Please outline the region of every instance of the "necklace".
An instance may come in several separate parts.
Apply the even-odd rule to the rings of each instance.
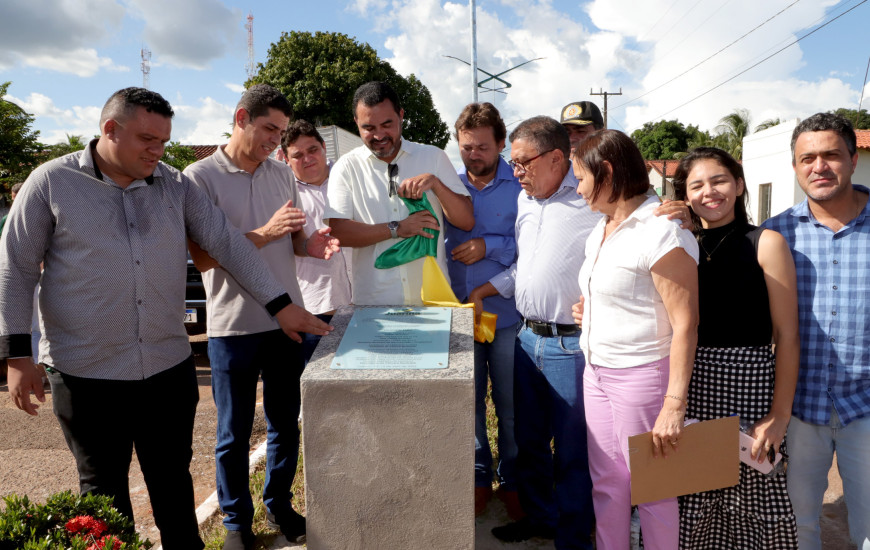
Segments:
[[[706,255],[706,261],[710,263],[712,256],[721,245],[736,229],[736,226],[724,236],[716,245],[712,250],[713,251],[708,251],[701,241],[699,241],[699,244]]]

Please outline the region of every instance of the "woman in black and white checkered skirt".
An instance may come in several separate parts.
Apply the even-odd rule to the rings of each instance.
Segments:
[[[697,148],[681,159],[674,181],[677,198],[687,201],[702,227],[697,233],[700,250],[699,273],[700,319],[698,345],[688,397],[687,418],[706,420],[738,414],[756,441],[751,450],[753,459],[763,462],[773,450],[785,451],[785,434],[790,419],[799,362],[798,320],[795,266],[789,249],[782,235],[749,224],[746,206],[747,201],[742,166],[727,153],[716,148]],[[787,491],[784,472],[765,475],[741,462],[738,486],[680,497],[680,549],[739,550],[797,549],[796,524]],[[775,356],[770,341],[775,342]]]

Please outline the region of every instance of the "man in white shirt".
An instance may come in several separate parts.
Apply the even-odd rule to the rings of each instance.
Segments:
[[[299,206],[305,214],[305,224],[302,229],[308,234],[328,226],[323,221],[331,162],[327,158],[324,140],[315,127],[309,122],[300,119],[292,122],[282,138],[281,147],[283,155],[296,177],[299,200]],[[341,249],[328,260],[311,257],[296,258],[296,272],[299,285],[307,309],[325,322],[329,323],[337,308],[351,303],[350,265],[344,253]],[[305,333],[303,337],[303,348],[306,365],[320,340],[320,335]]]
[[[518,256],[516,263],[499,277],[490,278],[491,289],[506,297],[514,296],[523,324],[516,341],[514,384],[515,433],[518,449],[516,476],[520,503],[527,516],[519,521],[493,529],[493,534],[503,541],[516,542],[534,537],[555,538],[556,548],[592,549],[591,534],[594,522],[587,457],[585,415],[582,396],[582,379],[585,363],[579,344],[579,329],[573,322],[571,307],[580,294],[577,276],[584,259],[585,240],[599,219],[576,192],[577,182],[571,170],[569,136],[564,127],[550,117],[535,117],[521,123],[511,134],[511,165],[524,191],[518,198],[516,233]],[[551,451],[551,439],[556,447]]]
[[[389,269],[377,269],[374,265],[379,255],[403,239],[419,235],[425,238],[437,238],[437,260],[443,272],[447,275],[446,256],[443,237],[434,237],[424,229],[441,230],[444,217],[455,226],[469,231],[474,225],[473,208],[467,192],[444,151],[432,146],[402,140],[401,133],[404,115],[396,92],[384,82],[369,82],[357,88],[353,100],[354,117],[364,144],[341,157],[331,170],[327,206],[324,216],[343,246],[353,247],[353,303],[359,305],[421,305],[422,258]],[[411,214],[402,198],[419,199],[426,194],[435,216],[425,210]]]

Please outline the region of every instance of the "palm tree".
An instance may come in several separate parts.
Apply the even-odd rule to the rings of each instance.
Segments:
[[[784,122],[779,118],[771,118],[773,119],[768,119],[764,121],[754,128],[754,132],[758,132],[778,125]]]
[[[742,160],[743,143],[743,139],[751,133],[750,121],[751,119],[748,109],[735,109],[733,112],[720,119],[719,124],[715,128],[722,140],[722,147],[737,160]]]

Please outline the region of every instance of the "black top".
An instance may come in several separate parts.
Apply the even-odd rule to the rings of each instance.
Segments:
[[[722,227],[701,230],[698,237],[700,255],[698,268],[699,282],[699,310],[700,316],[698,346],[710,347],[736,347],[769,345],[772,339],[772,326],[767,288],[762,270],[757,259],[758,241],[763,229],[736,220]]]

